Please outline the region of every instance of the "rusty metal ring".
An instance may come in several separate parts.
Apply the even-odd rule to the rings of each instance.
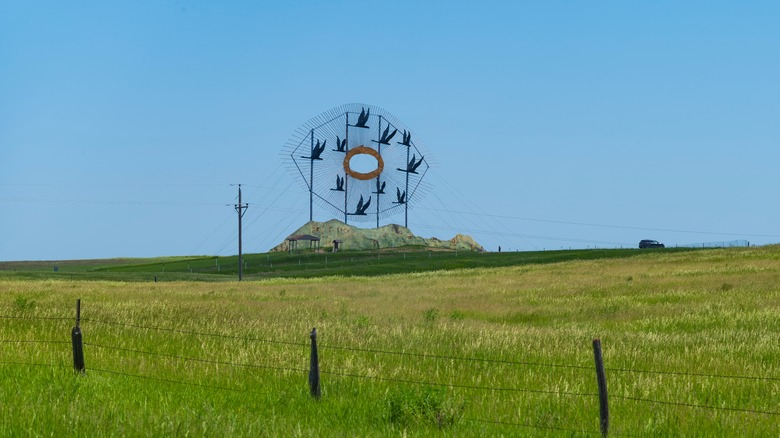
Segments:
[[[377,151],[371,148],[361,145],[348,151],[343,162],[344,169],[347,175],[359,180],[370,180],[376,178],[382,173],[384,166],[383,159]],[[366,154],[374,157],[377,161],[377,169],[373,170],[372,172],[366,173],[357,172],[351,169],[349,164],[352,157],[356,155],[360,155],[362,154]]]

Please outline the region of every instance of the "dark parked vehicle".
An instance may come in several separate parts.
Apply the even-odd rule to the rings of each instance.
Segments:
[[[641,249],[648,248],[664,248],[665,246],[664,244],[654,240],[641,240],[639,244],[639,248]]]

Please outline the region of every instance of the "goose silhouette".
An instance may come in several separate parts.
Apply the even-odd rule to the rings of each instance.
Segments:
[[[412,173],[417,173],[416,171],[418,167],[422,164],[423,160],[423,155],[415,164],[414,156],[413,154],[413,159],[410,161],[409,166],[409,172]]]
[[[317,140],[317,143],[314,147],[311,152],[311,156],[310,157],[306,157],[302,156],[301,158],[315,160],[322,160],[321,155],[325,148],[325,147],[327,140],[325,140],[321,145],[319,140]]]
[[[413,154],[412,158],[407,165],[406,169],[397,168],[397,170],[404,172],[417,174],[416,170],[422,163],[424,158],[422,155],[418,162],[417,158],[416,160],[416,155]]]
[[[397,188],[397,201],[393,203],[399,204],[403,204],[405,203],[406,193],[405,191],[403,192],[400,191],[400,188]]]
[[[368,120],[370,113],[370,107],[368,111],[364,108],[363,107],[356,123],[352,125],[351,126],[359,128],[369,128],[366,124]]]
[[[365,211],[367,210],[371,203],[371,197],[369,197],[368,201],[364,203],[364,199],[362,195],[361,196],[359,201],[355,212],[354,215],[366,215]]]
[[[377,178],[376,188],[376,192],[372,192],[378,194],[385,194],[384,189],[386,185],[386,181],[380,184],[380,180]]]
[[[330,190],[337,191],[344,191],[344,177],[340,177],[339,175],[336,175],[336,187],[334,190],[333,188]]]
[[[346,139],[342,140],[341,140],[339,136],[337,136],[336,145],[337,149],[333,149],[333,151],[338,152],[346,152],[346,147],[347,141]]]
[[[394,137],[397,132],[397,128],[391,133],[389,133],[390,126],[388,126],[383,133],[380,139],[381,140],[371,140],[374,142],[381,144],[389,145],[390,144],[390,140]]]
[[[408,131],[404,130],[402,136],[403,134],[403,141],[401,142],[397,142],[397,144],[403,145],[408,147],[411,146],[411,132],[406,132]]]

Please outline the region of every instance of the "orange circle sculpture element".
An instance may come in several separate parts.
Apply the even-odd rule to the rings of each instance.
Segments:
[[[370,180],[376,178],[382,173],[384,165],[383,159],[377,151],[371,148],[362,145],[351,149],[347,153],[343,162],[343,166],[346,173],[353,178],[360,180]],[[371,172],[365,173],[357,172],[351,169],[349,164],[351,159],[356,155],[360,155],[361,154],[366,154],[374,157],[377,161],[377,168]]]

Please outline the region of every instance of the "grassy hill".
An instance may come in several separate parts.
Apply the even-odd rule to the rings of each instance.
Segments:
[[[295,253],[277,252],[244,255],[244,280],[252,280],[281,277],[292,278],[327,276],[372,276],[399,273],[423,272],[482,267],[495,267],[553,263],[565,261],[606,259],[632,257],[654,251],[669,253],[692,251],[688,248],[677,248],[647,250],[627,249],[540,251],[492,253],[473,251],[452,251],[434,247],[410,246],[369,251],[315,252],[306,250]],[[238,256],[218,257],[197,256],[193,257],[169,257],[146,259],[121,259],[33,262],[0,262],[0,278],[55,279],[59,278],[93,280],[140,281],[201,281],[232,281],[238,276]]]
[[[598,401],[591,340],[601,338],[609,391],[612,436],[779,436],[780,383],[778,337],[780,330],[780,247],[691,250],[560,252],[473,255],[469,262],[508,266],[349,277],[273,278],[249,282],[126,282],[135,275],[148,277],[147,271],[114,273],[118,267],[146,270],[170,266],[215,259],[128,261],[93,264],[81,282],[75,265],[72,279],[45,271],[46,279],[0,276],[0,391],[2,436],[209,435],[252,436],[598,436]],[[75,299],[81,298],[86,375],[73,374],[70,343]],[[322,391],[319,402],[310,397],[307,383],[311,327],[317,327]],[[376,253],[365,253],[349,265],[369,273],[389,267],[367,266]],[[429,263],[459,262],[463,254],[445,253],[437,260],[431,251]],[[94,275],[115,275],[119,281],[92,281]],[[306,275],[303,266],[284,275]],[[428,252],[416,251],[422,262]],[[229,274],[205,274],[230,279]]]

